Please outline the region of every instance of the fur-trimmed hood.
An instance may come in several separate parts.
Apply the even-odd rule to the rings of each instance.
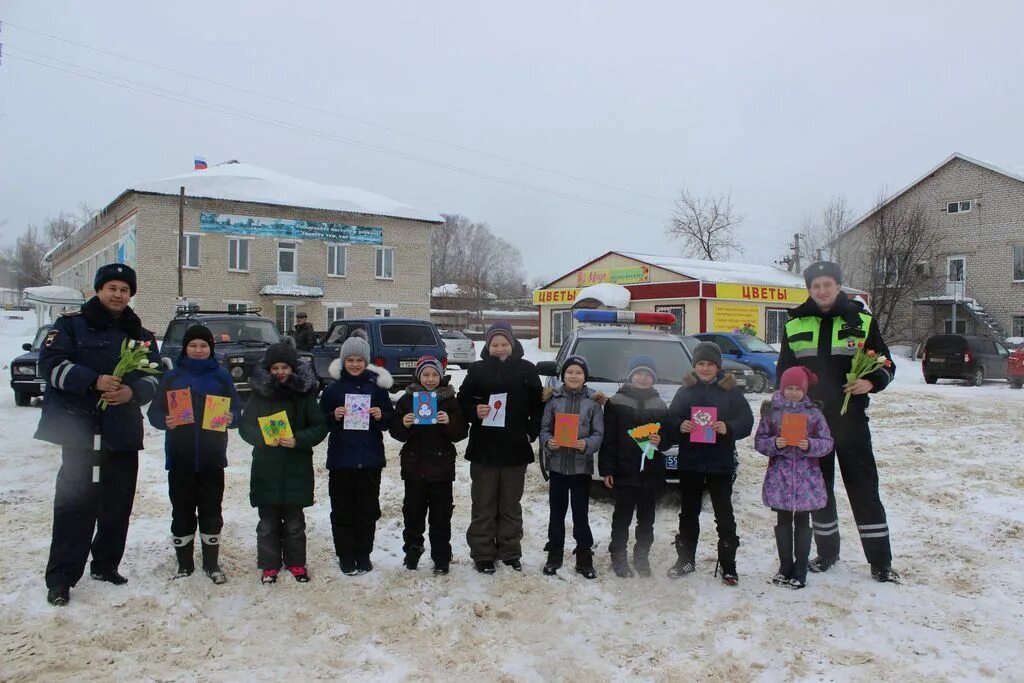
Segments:
[[[723,370],[719,370],[717,374],[717,380],[715,383],[724,390],[730,390],[736,387],[737,383],[735,376],[731,372],[727,372]],[[693,386],[701,382],[694,371],[692,371],[683,377],[683,382],[685,386]]]
[[[563,384],[554,389],[547,387],[544,390],[543,400],[546,402],[553,398],[568,396],[573,393]],[[593,389],[584,385],[582,390],[585,396],[594,401],[600,405],[604,405],[608,399],[608,395],[601,391]]]
[[[375,380],[376,385],[383,389],[390,389],[394,384],[393,376],[384,368],[372,364],[368,364],[365,371],[376,375]],[[342,358],[332,360],[328,370],[330,376],[335,380],[340,380],[344,371]]]
[[[283,393],[297,396],[315,395],[319,390],[319,381],[310,364],[300,362],[298,367],[283,385],[277,382],[268,370],[260,364],[254,366],[249,382],[252,389],[255,393],[266,399],[272,399],[279,396]]]
[[[456,390],[449,385],[450,381],[450,376],[444,376],[439,385],[434,391],[436,392],[438,401],[441,401],[456,397]],[[429,391],[424,388],[419,383],[414,381],[406,387],[405,394],[410,396],[415,392],[424,392]]]

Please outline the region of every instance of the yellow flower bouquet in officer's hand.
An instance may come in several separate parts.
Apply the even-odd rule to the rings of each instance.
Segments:
[[[882,367],[887,368],[892,367],[892,362],[886,356],[878,354],[873,350],[867,350],[863,341],[857,343],[857,351],[853,358],[850,371],[846,373],[847,387],[858,380],[866,377]],[[848,390],[845,395],[840,414],[845,415],[847,411],[849,402],[852,392]]]
[[[160,372],[158,364],[147,359],[151,346],[151,341],[126,340],[122,342],[120,355],[118,363],[111,374],[116,377],[123,378],[126,374],[136,371],[152,374],[156,374]],[[100,410],[105,410],[108,406],[107,400],[101,398],[97,405]]]

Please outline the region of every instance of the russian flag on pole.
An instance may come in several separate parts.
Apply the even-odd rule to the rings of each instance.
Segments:
[[[204,157],[194,156],[194,170],[204,170],[208,168],[208,164]]]

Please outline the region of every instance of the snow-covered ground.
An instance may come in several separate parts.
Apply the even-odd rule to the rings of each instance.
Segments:
[[[668,493],[658,508],[653,579],[620,580],[609,572],[606,552],[612,505],[607,497],[592,502],[591,517],[598,544],[598,580],[588,581],[564,567],[555,578],[541,576],[547,517],[546,487],[536,467],[530,468],[524,500],[526,531],[523,575],[503,568],[489,578],[473,572],[463,537],[469,515],[469,468],[459,464],[454,519],[455,562],[447,578],[401,568],[401,482],[398,477],[397,444],[389,439],[373,573],[351,579],[338,572],[331,543],[324,444],[317,449],[317,505],[307,510],[311,584],[259,585],[255,563],[255,511],[247,505],[249,450],[233,436],[227,473],[223,562],[230,582],[216,587],[200,573],[175,582],[161,436],[151,430],[141,462],[137,499],[122,570],[131,582],[122,588],[84,578],[63,610],[46,605],[43,573],[48,551],[54,478],[60,459],[56,448],[31,439],[39,408],[15,408],[8,387],[0,387],[0,416],[8,435],[0,458],[0,574],[6,583],[0,594],[0,680],[435,680],[839,680],[1021,680],[1020,643],[1024,633],[1024,419],[1024,393],[997,382],[975,389],[954,384],[924,385],[918,368],[904,360],[898,382],[873,402],[872,423],[897,566],[906,585],[881,585],[870,580],[844,494],[839,493],[844,560],[826,575],[811,575],[807,590],[793,591],[769,584],[776,565],[772,513],[759,502],[765,460],[743,442],[735,498],[740,535],[740,586],[729,589],[714,578],[714,527],[710,509],[705,512],[697,573],[676,582],[663,577],[674,556],[675,497]],[[0,361],[9,362],[27,336],[0,336]],[[528,358],[544,357],[527,341]]]

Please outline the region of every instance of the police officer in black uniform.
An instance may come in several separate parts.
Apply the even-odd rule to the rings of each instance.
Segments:
[[[860,303],[849,298],[841,291],[842,275],[840,267],[832,262],[816,262],[803,271],[810,297],[807,301],[790,311],[777,368],[777,377],[794,364],[805,366],[817,374],[820,383],[810,389],[810,398],[820,402],[835,443],[835,451],[820,461],[828,494],[826,507],[811,514],[818,555],[809,565],[810,571],[825,572],[839,559],[840,542],[834,487],[835,465],[837,459],[864,550],[874,578],[882,582],[899,583],[899,575],[891,568],[891,550],[885,510],[879,496],[879,483],[866,411],[870,394],[883,390],[894,376],[894,366],[880,368],[867,377],[850,382],[845,378],[859,345],[889,358],[889,352],[875,321]],[[846,394],[851,396],[846,414],[840,414]]]
[[[139,451],[143,446],[143,425],[141,407],[152,399],[157,386],[157,376],[136,371],[119,378],[111,374],[119,361],[122,341],[149,342],[149,362],[160,363],[155,336],[143,326],[128,304],[136,292],[136,271],[124,264],[107,264],[97,271],[94,281],[95,296],[82,305],[81,310],[61,315],[45,338],[39,361],[41,375],[47,379],[43,408],[35,438],[62,446],[62,463],[56,479],[52,540],[46,573],[47,599],[53,605],[67,605],[70,589],[81,579],[91,550],[91,577],[120,586],[128,581],[117,572],[123,553],[135,494]],[[104,411],[97,406],[102,398],[109,404]]]

